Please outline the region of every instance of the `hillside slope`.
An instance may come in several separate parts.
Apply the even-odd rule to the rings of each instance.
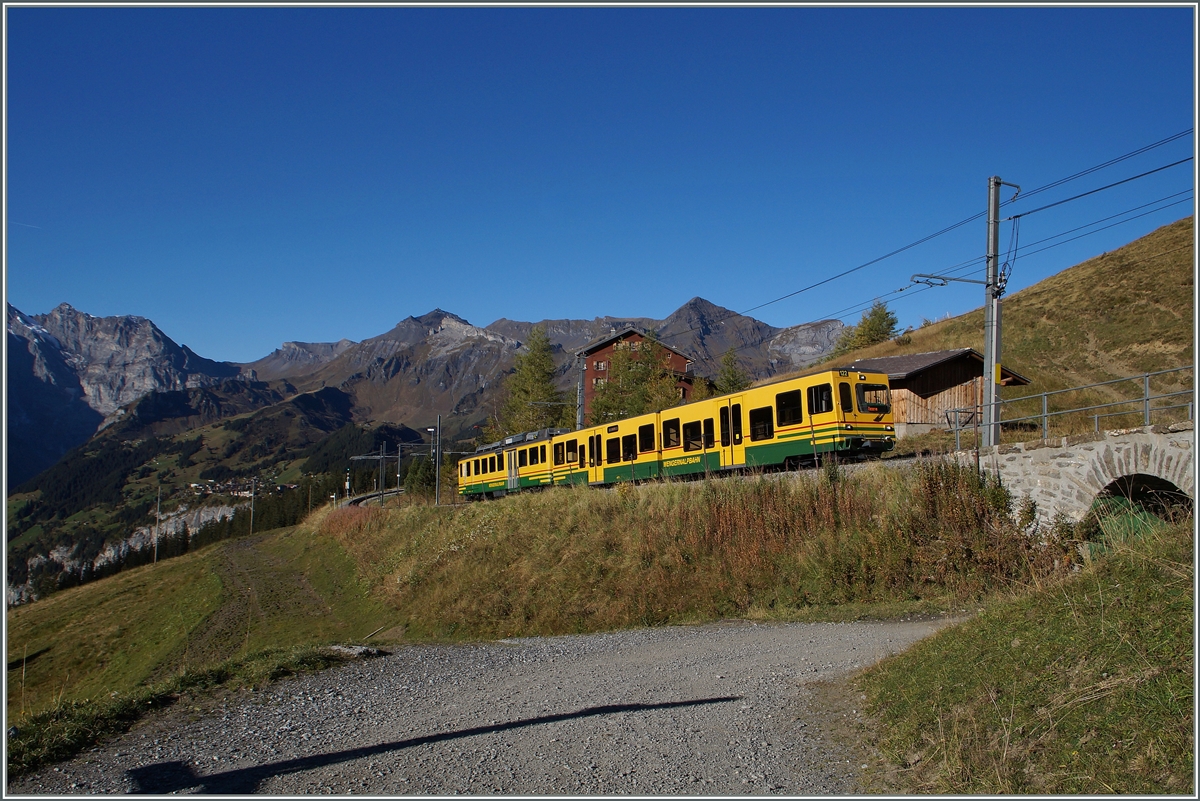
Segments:
[[[1003,390],[1002,397],[1017,397],[1192,364],[1194,344],[1194,222],[1190,216],[1163,227],[1127,245],[1067,269],[1003,299],[1001,364],[1031,379],[1031,386]],[[970,347],[983,353],[983,308],[911,331],[911,341],[903,345],[891,340],[838,358],[842,361]]]

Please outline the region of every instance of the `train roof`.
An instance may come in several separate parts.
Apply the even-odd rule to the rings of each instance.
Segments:
[[[509,436],[499,441],[478,447],[475,453],[486,453],[499,450],[515,445],[546,440],[554,436],[570,433],[572,429],[562,428],[547,428],[539,430]]]

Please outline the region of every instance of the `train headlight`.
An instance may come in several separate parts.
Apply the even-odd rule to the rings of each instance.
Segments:
[[[846,424],[845,427],[846,430],[853,430],[853,425],[849,424]]]
[[[886,425],[885,428],[885,430],[889,431],[893,431],[894,429],[892,425]]]

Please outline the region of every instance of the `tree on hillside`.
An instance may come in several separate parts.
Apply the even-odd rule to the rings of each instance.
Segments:
[[[608,422],[676,406],[681,402],[675,374],[669,367],[670,354],[652,334],[640,342],[622,341],[615,346],[607,373],[607,381],[599,385],[591,403],[590,424]]]
[[[503,389],[505,396],[497,417],[489,421],[488,436],[494,441],[509,435],[553,427],[573,427],[575,408],[565,402],[565,394],[554,386],[555,367],[552,355],[553,347],[544,329],[536,325],[531,331],[526,346],[526,352],[518,355],[512,372],[505,380]]]
[[[895,314],[889,310],[884,302],[876,299],[870,308],[864,311],[859,324],[844,330],[834,350],[832,355],[837,356],[891,339],[896,335],[898,320]]]
[[[747,374],[740,369],[737,358],[734,352],[731,348],[722,357],[720,370],[715,381],[715,392],[719,395],[723,395],[735,393],[745,389],[750,386],[751,382]]]

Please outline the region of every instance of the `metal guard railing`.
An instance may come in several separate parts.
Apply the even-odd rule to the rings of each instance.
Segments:
[[[1009,424],[1033,420],[1040,421],[1042,439],[1048,438],[1049,420],[1053,417],[1135,404],[1141,404],[1144,425],[1151,425],[1151,413],[1174,409],[1187,408],[1187,420],[1194,420],[1194,400],[1166,406],[1153,406],[1152,401],[1194,395],[1194,389],[1183,390],[1151,395],[1150,381],[1152,377],[1193,370],[1195,366],[1186,366],[1132,376],[1033,395],[1001,400],[996,404],[996,424]],[[1057,395],[1137,380],[1142,379],[1142,397],[1050,411],[1049,406],[1049,397]],[[956,450],[961,450],[961,433],[975,428],[981,413],[981,405],[961,407],[946,411],[947,422],[955,434]],[[1042,409],[1040,413],[1001,420],[1003,406],[1021,403],[1027,403],[1041,398]],[[1095,431],[1100,431],[1100,418],[1136,414],[1137,409],[1093,415]],[[966,424],[962,421],[966,415]]]

